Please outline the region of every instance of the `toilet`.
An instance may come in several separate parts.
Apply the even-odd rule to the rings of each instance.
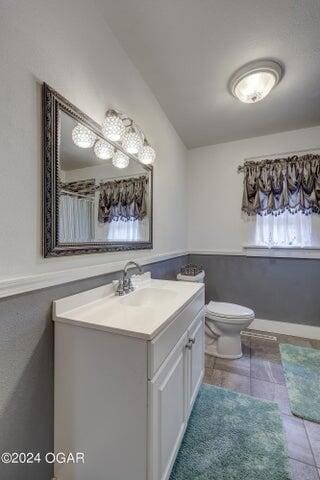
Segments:
[[[242,357],[242,349],[240,332],[251,324],[255,317],[253,310],[236,304],[210,301],[206,307],[206,352],[219,358],[232,359],[238,359]]]
[[[205,350],[207,354],[220,358],[229,359],[238,359],[242,357],[242,349],[240,332],[251,324],[255,317],[254,311],[246,307],[237,304],[211,301],[205,306],[206,328]],[[204,282],[205,272],[203,271],[197,275],[193,276],[178,274],[176,280],[194,282]]]

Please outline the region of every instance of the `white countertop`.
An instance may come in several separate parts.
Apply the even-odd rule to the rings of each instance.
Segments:
[[[115,296],[114,288],[111,284],[62,299],[54,302],[53,319],[55,321],[73,324],[83,327],[92,328],[140,338],[150,340],[169,324],[174,317],[194,298],[204,289],[204,284],[163,280],[150,279],[131,293],[120,297]]]

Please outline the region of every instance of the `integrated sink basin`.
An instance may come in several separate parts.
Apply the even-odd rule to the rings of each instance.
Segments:
[[[116,285],[110,284],[72,296],[54,302],[54,320],[59,322],[75,324],[81,326],[151,340],[163,330],[187,303],[192,301],[204,288],[203,284],[152,279],[144,274],[144,280],[136,290],[128,294],[121,296],[115,296]]]
[[[136,307],[155,307],[159,304],[167,303],[174,300],[177,296],[177,292],[168,289],[162,288],[154,288],[148,287],[139,289],[127,295],[128,296],[121,297],[120,301],[122,305]]]

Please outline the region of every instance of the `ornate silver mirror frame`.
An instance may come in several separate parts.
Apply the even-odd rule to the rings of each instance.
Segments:
[[[149,229],[147,241],[120,241],[92,242],[63,243],[59,242],[59,172],[61,167],[60,150],[61,126],[61,112],[90,129],[99,138],[104,139],[100,125],[98,124],[50,87],[44,83],[43,88],[43,251],[44,257],[51,257],[104,252],[149,249],[153,248],[153,221],[152,217],[153,205],[153,167],[149,165],[141,165],[148,176],[149,220]],[[123,151],[132,161],[137,162],[135,157],[122,150],[121,145],[108,141],[118,150]]]

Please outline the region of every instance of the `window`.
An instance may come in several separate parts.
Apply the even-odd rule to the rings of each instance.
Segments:
[[[247,240],[248,246],[256,247],[277,248],[320,248],[320,216],[314,214],[307,215],[300,212],[293,214],[287,211],[277,215],[257,215],[247,220]]]
[[[294,154],[284,158],[266,159],[261,161],[247,160],[238,170],[244,172],[244,183],[242,203],[242,210],[247,216],[248,233],[247,238],[248,247],[287,248],[320,248],[320,155],[308,152],[300,156]]]

